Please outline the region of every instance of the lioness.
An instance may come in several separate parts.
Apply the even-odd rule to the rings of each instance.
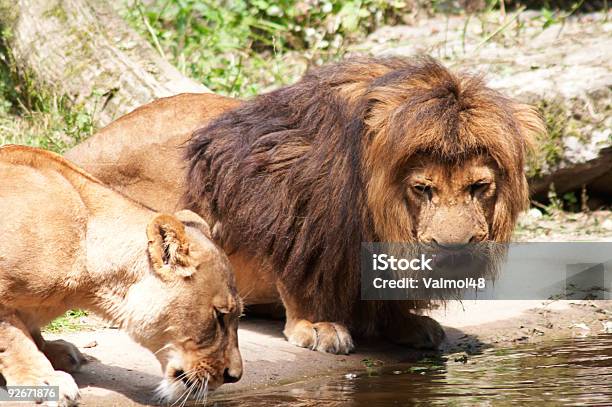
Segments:
[[[237,341],[237,325],[242,306],[227,257],[210,240],[209,225],[193,212],[181,211],[173,215],[157,213],[126,198],[54,153],[22,146],[0,147],[0,341],[0,372],[8,385],[58,385],[60,390],[60,404],[75,405],[79,396],[78,386],[67,372],[76,371],[85,360],[75,346],[65,341],[45,341],[39,328],[69,309],[76,307],[90,310],[112,321],[128,332],[134,340],[155,353],[164,370],[164,378],[158,390],[162,401],[172,401],[187,391],[200,396],[224,383],[238,381],[242,373],[242,363]]]

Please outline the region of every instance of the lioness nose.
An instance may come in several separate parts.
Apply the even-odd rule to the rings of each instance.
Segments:
[[[224,376],[223,374],[224,382],[225,383],[234,383],[240,380],[241,376],[241,373],[236,376],[231,374],[229,369],[227,367],[224,371]]]

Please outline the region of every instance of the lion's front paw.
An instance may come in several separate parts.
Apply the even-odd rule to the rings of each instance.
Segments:
[[[55,370],[60,370],[66,372],[77,372],[83,364],[87,363],[86,359],[76,346],[64,340],[56,340],[54,341],[46,341],[43,352],[50,362]]]
[[[306,320],[301,320],[295,324],[291,328],[287,327],[284,332],[289,342],[297,346],[308,348],[323,352],[338,354],[347,354],[354,349],[352,338],[347,328],[338,323],[324,322],[312,323]]]
[[[430,317],[417,315],[412,315],[404,321],[397,321],[395,326],[387,329],[387,337],[392,341],[399,344],[412,347],[418,349],[437,349],[446,337],[446,335],[441,325],[436,321]]]

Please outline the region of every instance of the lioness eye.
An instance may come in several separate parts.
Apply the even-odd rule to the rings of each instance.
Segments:
[[[217,321],[221,329],[224,330],[225,328],[225,314],[217,310],[215,310],[215,313]]]
[[[485,181],[479,181],[474,183],[469,186],[470,192],[471,195],[474,196],[478,194],[483,192],[489,187],[490,183]]]

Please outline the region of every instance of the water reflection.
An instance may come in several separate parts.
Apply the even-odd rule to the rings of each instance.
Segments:
[[[460,358],[448,357],[437,360],[426,360],[417,364],[390,366],[357,373],[356,377],[339,375],[335,377],[267,389],[259,392],[229,395],[219,395],[212,404],[219,407],[240,406],[344,406],[451,405],[455,406],[490,405],[612,405],[612,334],[522,346],[509,349],[490,349],[480,355],[470,356],[464,364]]]

